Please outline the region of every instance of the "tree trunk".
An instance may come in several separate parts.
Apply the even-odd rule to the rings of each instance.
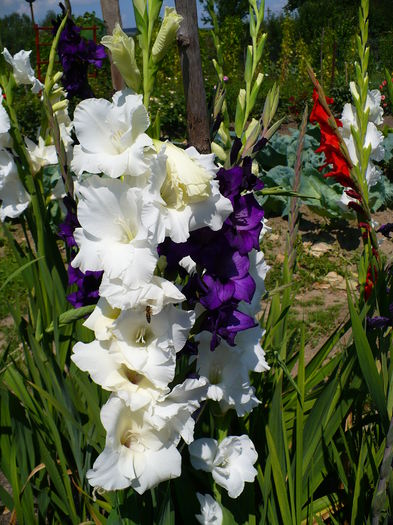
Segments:
[[[202,70],[198,31],[196,0],[175,0],[176,10],[183,18],[177,35],[183,79],[184,92],[186,101],[187,115],[187,130],[189,143],[194,146],[200,153],[210,153],[210,144],[209,127],[204,83]]]
[[[103,17],[107,32],[107,34],[112,34],[114,28],[117,22],[121,27],[122,25],[119,4],[119,0],[100,0],[102,12]],[[115,65],[112,62],[112,60],[110,56],[111,68],[111,72],[112,84],[115,91],[120,90],[124,88],[124,83],[123,79]]]

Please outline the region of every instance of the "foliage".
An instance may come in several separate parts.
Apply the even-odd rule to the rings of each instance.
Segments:
[[[309,126],[305,141],[302,157],[302,173],[300,189],[300,194],[311,198],[302,197],[302,202],[308,206],[311,210],[319,215],[332,219],[347,218],[353,218],[354,214],[350,210],[345,211],[339,201],[342,194],[342,187],[330,179],[325,179],[319,169],[324,165],[324,155],[314,153],[319,145],[318,132],[317,128]],[[259,155],[258,160],[263,170],[262,179],[266,187],[280,186],[288,190],[293,187],[294,169],[299,130],[291,130],[290,135],[277,135],[273,137]],[[389,205],[393,202],[393,184],[383,175],[381,179],[370,191],[370,200],[373,212],[384,206]],[[266,211],[285,216],[289,213],[290,198],[286,196],[260,196],[260,201]],[[386,151],[391,151],[393,146],[390,134],[383,143]]]
[[[34,32],[30,17],[24,14],[13,13],[0,19],[0,27],[1,41],[3,46],[8,48],[11,54],[14,54],[21,49],[34,49],[35,41]],[[32,53],[33,64],[35,60],[34,53]]]
[[[203,20],[207,24],[212,25],[212,19],[209,13],[209,7],[214,9],[217,15],[218,21],[220,25],[224,23],[226,18],[234,18],[240,20],[244,19],[248,13],[249,5],[248,0],[199,0],[204,9]]]

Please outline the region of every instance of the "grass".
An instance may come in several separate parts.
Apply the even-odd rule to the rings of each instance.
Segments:
[[[6,286],[2,291],[0,295],[0,330],[1,334],[0,341],[0,352],[10,345],[11,350],[15,349],[19,343],[17,332],[14,327],[10,312],[10,305],[15,306],[18,302],[22,306],[26,301],[26,293],[22,276],[18,275],[10,282]],[[8,246],[5,238],[0,236],[0,285],[6,281],[6,280],[18,267],[17,263],[12,252]]]

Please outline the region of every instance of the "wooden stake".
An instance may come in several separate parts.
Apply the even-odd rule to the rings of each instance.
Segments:
[[[211,153],[210,142],[208,116],[204,83],[202,71],[199,41],[196,0],[175,0],[176,10],[184,18],[179,29],[177,38],[180,56],[183,79],[183,84],[187,110],[187,126],[188,140],[191,145],[195,146],[200,153]]]
[[[103,17],[107,32],[107,34],[112,34],[114,28],[117,22],[121,27],[122,25],[119,4],[119,0],[100,0],[102,12]],[[112,59],[110,55],[111,68],[111,72],[112,84],[115,91],[120,90],[124,88],[124,83],[123,79],[115,65],[112,63]]]

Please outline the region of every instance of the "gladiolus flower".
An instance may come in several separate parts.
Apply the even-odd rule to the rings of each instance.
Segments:
[[[203,495],[197,492],[197,497],[199,501],[201,508],[201,514],[197,515],[196,514],[196,518],[201,525],[221,525],[223,520],[223,512],[219,504],[214,499],[210,494]]]
[[[202,438],[195,441],[189,445],[189,449],[191,461],[194,468],[206,471],[211,473],[216,483],[227,490],[229,497],[236,498],[243,492],[244,488],[245,482],[253,482],[257,472],[253,465],[256,461],[258,457],[252,442],[247,435],[226,437],[219,444],[216,440],[209,438]]]
[[[35,77],[34,71],[31,66],[30,62],[30,58],[31,50],[29,51],[22,50],[17,53],[12,57],[7,48],[4,48],[3,52],[4,59],[12,66],[13,70],[14,77],[17,84],[32,84],[32,88],[31,91],[36,94],[40,92],[43,88],[43,84]]]

